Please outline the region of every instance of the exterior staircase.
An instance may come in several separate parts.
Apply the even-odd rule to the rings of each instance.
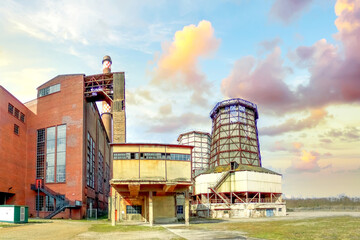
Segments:
[[[228,206],[230,206],[230,200],[225,194],[217,192],[220,187],[226,180],[232,171],[232,170],[224,172],[223,172],[217,180],[213,185],[208,188],[215,194]]]
[[[45,217],[45,219],[50,219],[59,213],[63,211],[67,208],[76,208],[80,207],[78,206],[73,202],[69,200],[63,195],[54,191],[47,187],[42,184],[31,184],[31,190],[33,190],[37,192],[38,190],[46,195],[55,199],[56,201],[56,206],[54,210],[50,214]]]

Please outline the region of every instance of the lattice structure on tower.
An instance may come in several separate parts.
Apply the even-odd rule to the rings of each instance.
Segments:
[[[177,140],[179,144],[184,145],[194,146],[193,150],[192,151],[192,168],[193,176],[195,176],[207,169],[209,168],[210,150],[211,137],[209,133],[196,131],[191,131],[193,132],[189,132],[181,134],[180,134]]]
[[[219,102],[213,109],[210,114],[212,121],[212,135],[210,159],[209,167],[213,168],[217,166],[228,165],[231,163],[235,163],[241,165],[261,166],[261,158],[259,148],[257,125],[258,113],[256,104],[247,101],[239,98],[235,98]]]

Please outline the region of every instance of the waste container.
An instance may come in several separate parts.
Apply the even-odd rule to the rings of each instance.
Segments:
[[[11,205],[0,205],[0,222],[19,223],[27,223],[28,221],[28,208],[27,206]]]

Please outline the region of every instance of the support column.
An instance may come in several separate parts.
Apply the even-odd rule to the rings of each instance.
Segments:
[[[145,195],[144,200],[144,214],[145,224],[147,221],[147,199]]]
[[[260,204],[261,200],[261,193],[259,191],[259,196],[258,201]]]
[[[188,226],[189,224],[189,215],[190,211],[189,206],[189,193],[188,189],[185,193],[185,213],[184,211],[185,217],[185,225]]]
[[[118,221],[122,220],[121,204],[121,197],[119,193],[117,193],[117,198],[116,196],[117,204],[117,208],[116,206],[117,212],[117,217],[116,221]]]
[[[150,226],[153,226],[154,221],[153,216],[153,193],[151,190],[149,193],[149,220]]]
[[[111,220],[112,226],[115,226],[116,225],[116,221],[115,217],[116,218],[115,214],[116,208],[116,197],[115,199],[116,193],[114,192],[116,192],[114,188],[110,189],[112,190],[111,201]]]

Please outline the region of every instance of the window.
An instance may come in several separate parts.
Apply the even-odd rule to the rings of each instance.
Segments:
[[[66,163],[65,165],[66,159],[66,125],[61,125],[57,127],[57,148],[56,153],[57,151],[56,160],[56,181],[59,182],[65,182],[65,169]]]
[[[14,106],[12,104],[8,103],[8,112],[13,115],[14,110]]]
[[[49,196],[46,196],[46,210],[44,211],[54,211],[55,209],[54,204],[55,206],[54,202],[56,202],[53,200],[55,199]]]
[[[55,176],[55,171],[54,173],[55,167],[55,141],[56,127],[51,127],[46,129],[46,182],[48,183],[52,183],[56,180],[54,178]]]
[[[109,163],[106,163],[105,174],[106,183],[105,184],[105,194],[108,195],[110,191],[110,186],[109,182],[110,178],[110,168],[108,164]]]
[[[38,96],[39,97],[45,96],[53,93],[61,91],[60,90],[60,84],[56,84],[56,85],[51,86],[41,89],[39,89]]]
[[[37,149],[36,168],[36,178],[39,179],[44,179],[44,168],[45,150],[45,129],[38,129],[37,132]]]
[[[114,153],[113,155],[113,159],[116,160],[132,159],[139,159],[139,153]]]
[[[20,115],[20,111],[16,108],[15,109],[14,116],[19,119]]]
[[[44,196],[40,195],[41,196],[35,196],[35,203],[36,211],[43,211],[44,209],[43,210],[44,206]]]
[[[51,127],[46,129],[46,182],[48,183],[59,182],[65,182],[66,173],[65,169],[66,163],[66,125],[58,125],[60,126]],[[56,166],[56,172],[54,171]]]
[[[177,214],[183,214],[183,206],[181,205],[177,205]]]
[[[142,206],[140,205],[127,205],[126,208],[126,213],[129,214],[141,214],[142,212]]]
[[[95,174],[95,143],[89,132],[88,131],[87,140],[87,186],[94,188]]]
[[[15,124],[14,125],[14,133],[18,135],[19,135],[19,126]]]
[[[103,174],[104,170],[103,165],[103,156],[101,152],[99,150],[98,155],[98,191],[101,193],[103,193],[103,188],[104,178]]]
[[[20,120],[21,122],[25,122],[25,115],[22,113],[20,113]]]

